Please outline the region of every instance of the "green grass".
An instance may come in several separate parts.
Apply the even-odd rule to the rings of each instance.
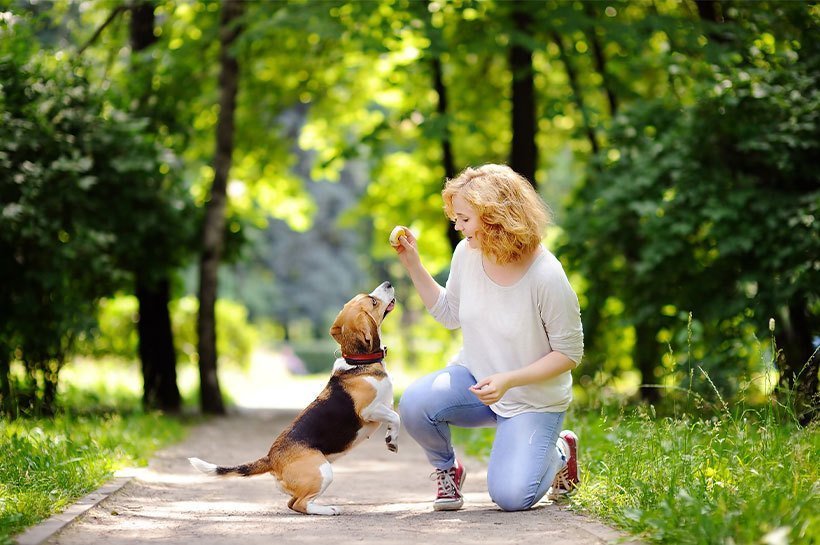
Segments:
[[[568,502],[572,508],[598,517],[650,542],[683,544],[740,543],[820,543],[820,426],[798,427],[790,418],[777,419],[771,410],[747,411],[736,415],[726,414],[704,419],[681,417],[658,418],[641,408],[613,413],[572,410],[564,424],[579,434],[582,485]],[[494,431],[454,429],[454,438],[471,456],[488,457]]]
[[[64,404],[55,418],[21,418],[11,421],[0,419],[0,545],[12,543],[12,536],[64,509],[81,497],[97,488],[113,476],[118,469],[144,465],[155,451],[184,437],[187,428],[183,420],[157,414],[146,414],[138,409],[139,399],[121,392],[117,394],[110,393],[92,398],[86,390],[71,388],[64,393],[69,405]],[[112,412],[110,406],[122,407],[125,412]]]

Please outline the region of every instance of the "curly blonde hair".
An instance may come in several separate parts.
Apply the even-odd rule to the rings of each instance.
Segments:
[[[453,197],[458,194],[476,210],[482,226],[481,251],[500,264],[516,262],[533,252],[541,242],[544,231],[550,220],[549,209],[530,183],[522,176],[506,165],[486,164],[476,168],[467,167],[456,178],[448,179],[442,192],[445,212],[451,220],[455,220]]]

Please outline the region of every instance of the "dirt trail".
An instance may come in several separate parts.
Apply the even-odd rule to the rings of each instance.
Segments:
[[[211,420],[193,429],[186,441],[158,453],[129,483],[44,542],[63,545],[101,545],[147,543],[214,545],[219,544],[347,544],[424,543],[471,544],[593,544],[623,542],[624,535],[560,506],[543,502],[527,512],[503,513],[494,506],[486,491],[486,466],[474,460],[466,460],[465,508],[455,512],[432,512],[431,504],[435,484],[426,478],[431,471],[420,448],[406,434],[401,436],[399,454],[389,453],[382,440],[382,430],[334,464],[334,481],[318,502],[342,507],[343,515],[335,517],[302,516],[287,509],[285,496],[277,490],[270,476],[222,479],[201,475],[188,464],[187,457],[194,456],[219,464],[233,464],[253,460],[266,452],[272,439],[294,417],[296,411],[254,409]]]

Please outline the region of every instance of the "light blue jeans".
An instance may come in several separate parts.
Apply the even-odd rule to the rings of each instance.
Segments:
[[[557,472],[563,467],[565,458],[556,445],[565,413],[528,412],[508,418],[497,415],[467,389],[477,381],[464,366],[452,365],[417,380],[404,392],[399,407],[403,428],[422,446],[431,464],[438,469],[448,469],[454,465],[455,455],[451,440],[450,425],[462,427],[496,427],[496,433],[488,465],[487,484],[491,500],[506,512],[529,509],[547,493]]]

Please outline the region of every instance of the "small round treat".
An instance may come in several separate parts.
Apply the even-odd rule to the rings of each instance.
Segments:
[[[400,246],[401,244],[399,238],[402,236],[407,236],[409,229],[403,226],[396,226],[392,231],[389,237],[389,241],[392,246]]]

